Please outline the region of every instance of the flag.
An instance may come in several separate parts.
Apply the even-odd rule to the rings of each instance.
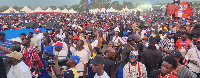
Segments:
[[[88,8],[90,8],[90,4],[92,3],[92,0],[88,0]]]
[[[15,15],[15,14],[14,10],[11,10],[10,13],[11,15]]]

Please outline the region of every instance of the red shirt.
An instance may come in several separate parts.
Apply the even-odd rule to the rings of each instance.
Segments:
[[[179,51],[181,48],[181,46],[183,46],[187,48],[188,50],[188,44],[189,46],[192,41],[189,39],[188,39],[184,41],[182,39],[178,39],[176,42],[176,45],[178,48]]]

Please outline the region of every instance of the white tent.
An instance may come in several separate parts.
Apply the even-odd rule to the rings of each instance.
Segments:
[[[71,10],[70,8],[69,13],[76,13],[76,11],[72,9]]]
[[[126,8],[124,8],[120,11],[122,12],[126,12],[127,10],[127,12],[132,11],[128,9],[126,5]]]
[[[107,10],[105,8],[100,8],[102,9],[98,11],[100,12],[105,12]]]
[[[53,12],[53,11],[49,6],[49,8],[44,11],[46,12]]]
[[[44,10],[42,10],[39,6],[38,8],[33,11],[36,12],[44,12]]]
[[[163,5],[161,8],[165,8],[167,7]]]
[[[153,9],[151,5],[148,9],[151,11],[153,10]]]
[[[142,12],[143,10],[138,6],[136,9],[136,11],[138,11]]]
[[[92,13],[96,13],[101,10],[97,9],[99,8],[95,9],[91,9],[90,12]]]
[[[10,13],[10,11],[14,11],[15,13],[19,13],[19,11],[17,11],[11,7],[10,8],[3,12],[1,13]]]
[[[62,12],[66,13],[69,12],[65,7],[64,11],[63,9]]]
[[[57,12],[61,12],[61,10],[57,7],[58,8],[54,11]]]
[[[116,10],[111,7],[111,8],[106,10],[106,12],[118,12]]]
[[[26,13],[33,12],[33,10],[29,9],[26,5],[24,8],[19,11],[25,11]]]

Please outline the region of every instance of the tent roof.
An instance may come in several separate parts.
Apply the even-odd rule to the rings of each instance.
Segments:
[[[10,13],[10,11],[14,11],[15,13],[19,13],[19,11],[17,11],[11,7],[10,8],[3,12],[4,13]]]
[[[61,10],[57,7],[58,8],[54,11],[57,12],[61,12]]]
[[[44,12],[44,10],[42,10],[39,6],[38,8],[33,11],[36,12]]]
[[[105,10],[108,12],[118,12],[116,10],[111,7],[112,8]]]
[[[53,12],[53,11],[49,6],[48,9],[45,10],[45,12]]]
[[[76,13],[76,11],[72,9],[71,10],[70,8],[69,13]]]
[[[19,11],[23,11],[28,12],[33,12],[33,10],[29,9],[26,5],[24,8]]]
[[[136,9],[136,11],[142,11],[140,12],[144,11],[138,6]]]
[[[62,12],[69,12],[65,7],[63,11],[62,9]]]

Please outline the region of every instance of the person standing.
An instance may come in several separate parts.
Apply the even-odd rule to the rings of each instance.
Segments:
[[[146,50],[144,50],[141,54],[141,61],[140,62],[146,66],[147,71],[147,75],[149,78],[149,76],[153,70],[158,70],[160,68],[162,60],[162,52],[161,54],[160,50],[157,49],[155,45],[156,44],[156,40],[155,37],[150,37],[149,40],[149,45]]]
[[[134,51],[131,51],[130,53],[129,60],[130,58],[130,62],[129,62],[124,66],[123,71],[123,78],[147,78],[147,74],[145,65],[140,62],[137,61],[139,55],[138,52]]]
[[[107,73],[110,78],[116,78],[115,75],[115,70],[116,70],[115,66],[115,62],[118,62],[113,60],[116,60],[114,59],[115,57],[115,53],[116,53],[114,49],[110,47],[106,50],[106,53],[104,59],[105,59],[104,66],[105,64],[104,69],[106,73]],[[118,72],[119,71],[116,71],[116,75]],[[118,59],[118,61],[119,61],[119,60]]]
[[[129,62],[129,58],[128,58],[130,54],[131,51],[137,51],[138,49],[138,48],[134,41],[135,39],[133,35],[129,35],[128,38],[127,42],[129,42],[127,44],[122,51],[122,67],[125,67],[123,66]]]
[[[6,73],[5,66],[3,60],[3,59],[0,55],[0,70],[1,68],[0,73],[0,77],[3,78],[7,78]]]
[[[28,38],[31,39],[30,46],[32,46],[37,47],[38,43],[37,45],[37,41],[33,36],[33,32],[29,32],[28,34]]]
[[[93,72],[97,72],[96,73],[94,77],[95,78],[110,78],[104,70],[104,66],[105,60],[103,56],[98,55],[94,57],[94,59],[90,62],[94,65],[92,65]]]
[[[183,58],[181,52],[178,50],[172,50],[169,54],[175,58],[173,59],[176,59],[178,67],[173,71],[173,75],[174,74],[179,78],[195,78],[198,76],[196,74],[189,70],[186,66],[182,65],[181,65],[183,61]]]
[[[88,53],[84,50],[83,45],[84,45],[84,41],[82,40],[80,40],[78,41],[76,46],[77,50],[74,54],[75,55],[79,56],[80,58],[80,62],[76,65],[76,69],[78,73],[79,77],[80,78],[86,78],[87,66],[88,61],[89,61],[88,57]]]
[[[9,54],[7,54],[5,55],[9,57],[7,61],[8,61],[8,63],[12,65],[7,75],[7,78],[32,78],[30,68],[22,61],[22,57],[23,57],[22,53],[18,52],[13,52]]]
[[[195,73],[196,73],[197,77],[198,78],[200,78],[200,67],[199,69],[200,63],[200,54],[199,56],[200,52],[200,38],[198,38],[196,42],[196,47],[188,50],[188,52],[185,56],[185,58],[189,63],[187,66],[189,67],[189,71],[190,70]]]
[[[30,68],[32,76],[34,77],[38,77],[40,74],[39,68],[43,66],[43,64],[39,57],[39,53],[36,47],[32,46],[30,46],[30,44],[31,40],[29,38],[25,38],[27,39],[24,39],[22,45],[24,46],[21,51],[22,55],[23,53],[24,59],[23,60],[26,65]]]
[[[161,40],[159,44],[160,49],[163,53],[162,52],[163,58],[165,56],[170,52],[172,51],[170,50],[175,50],[174,38],[173,40],[172,35],[173,34],[172,31],[167,31],[167,37]]]

